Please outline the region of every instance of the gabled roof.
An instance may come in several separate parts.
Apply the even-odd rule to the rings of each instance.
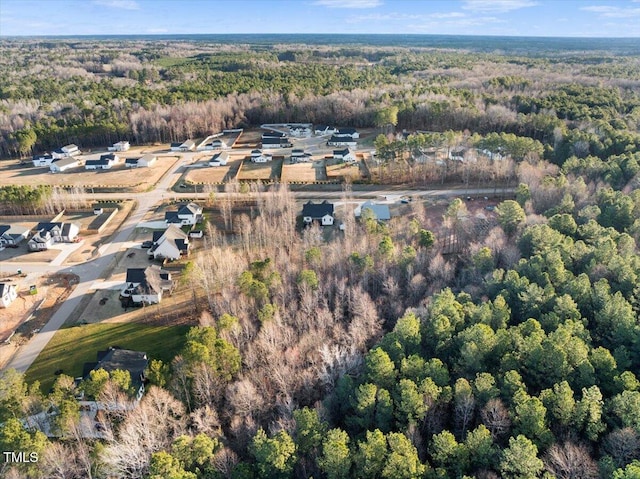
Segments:
[[[35,229],[40,232],[41,231],[49,232],[55,229],[62,231],[62,230],[64,223],[58,222],[41,222],[37,224]]]
[[[170,281],[170,272],[163,270],[157,265],[152,265],[145,268],[128,268],[126,274],[126,284],[145,284],[147,288],[150,288],[156,291],[162,291],[162,282]]]
[[[108,372],[119,370],[127,371],[130,373],[132,384],[138,387],[141,385],[144,377],[144,372],[148,365],[148,359],[145,352],[111,348],[106,351],[99,351],[98,356],[99,360],[91,370],[103,369]]]
[[[150,154],[145,154],[147,155],[143,155],[139,160],[146,161],[148,162],[157,160],[157,159],[156,155]]]
[[[356,140],[355,140],[349,136],[339,136],[333,135],[328,141],[328,143],[356,143]]]
[[[53,158],[54,157],[50,154],[46,153],[45,154],[33,155],[33,160],[48,160]]]
[[[170,223],[181,223],[182,221],[178,216],[178,212],[176,211],[168,211],[166,212],[165,213],[165,222]],[[154,237],[156,233],[160,233],[160,237],[161,236],[163,232],[154,232]]]
[[[333,155],[336,156],[336,155],[341,156],[345,156],[349,154],[350,152],[349,148],[343,148],[345,149],[333,150]]]
[[[354,128],[341,128],[338,130],[338,134],[343,135],[351,135],[357,133],[357,130]]]
[[[170,144],[171,148],[177,148],[181,146],[183,144],[180,142],[173,142]]]
[[[376,220],[389,220],[391,217],[390,213],[389,206],[385,204],[379,204],[368,201],[361,205],[360,210],[360,215],[359,216],[363,213],[365,209],[370,209]]]
[[[114,153],[110,153],[108,154],[104,154],[100,156],[100,160],[114,161],[118,158],[117,155],[113,154]]]
[[[100,158],[102,159],[94,160],[88,160],[85,162],[85,166],[108,166],[111,162],[110,160]]]
[[[199,214],[202,210],[200,206],[195,203],[191,202],[191,203],[181,205],[178,209],[178,214],[181,215],[195,215]]]
[[[227,161],[229,158],[229,153],[225,151],[214,154],[210,161],[210,162],[214,162]]]
[[[272,145],[279,145],[283,143],[283,139],[285,143],[286,142],[286,138],[274,137],[263,137],[262,140],[262,144],[265,145],[265,144]]]
[[[66,157],[68,158],[57,159],[59,160],[54,160],[52,164],[54,164],[60,167],[72,165],[79,163],[79,159],[72,157]]]
[[[263,132],[262,137],[263,139],[268,138],[282,138],[286,137],[285,133],[272,131],[269,131],[264,133]]]
[[[26,237],[30,229],[26,227],[19,225],[0,225],[0,236],[7,235],[15,239],[22,238]]]
[[[325,200],[321,203],[316,204],[311,201],[308,202],[303,205],[302,214],[303,217],[309,217],[313,219],[319,219],[323,217],[328,214],[333,216],[334,210],[334,205],[330,203]]]
[[[131,164],[131,165],[139,163],[138,162],[139,158],[128,158],[125,160],[125,164]]]

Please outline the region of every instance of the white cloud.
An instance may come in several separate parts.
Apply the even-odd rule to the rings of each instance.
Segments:
[[[463,9],[477,12],[498,14],[529,7],[537,6],[539,2],[532,0],[465,0],[463,7]]]
[[[615,6],[607,5],[596,5],[592,6],[581,7],[581,10],[600,14],[601,17],[612,18],[624,18],[640,16],[640,8],[627,8]]]
[[[429,15],[430,18],[440,19],[451,18],[459,18],[467,16],[464,13],[460,12],[444,12],[442,13],[434,13]]]
[[[323,6],[331,8],[358,9],[363,9],[374,8],[382,5],[382,0],[316,0],[313,5]]]
[[[93,3],[97,5],[113,8],[128,10],[139,10],[140,8],[139,4],[134,0],[94,0]]]

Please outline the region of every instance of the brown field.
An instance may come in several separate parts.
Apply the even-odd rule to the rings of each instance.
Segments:
[[[328,179],[338,179],[344,177],[348,177],[352,180],[356,180],[361,178],[360,168],[358,163],[352,164],[343,163],[343,164],[330,165],[326,167],[326,170]]]
[[[280,174],[283,164],[283,159],[275,159],[269,163],[255,163],[245,160],[238,175],[238,180],[243,181],[258,181],[279,180]]]
[[[324,171],[321,166],[316,166],[312,163],[300,163],[296,164],[284,164],[282,170],[282,182],[312,182],[322,180]]]
[[[209,167],[207,166],[200,168],[189,168],[189,171],[184,175],[183,180],[185,182],[197,184],[213,184],[226,182],[232,180],[235,176],[242,161],[242,159],[235,159],[228,162],[226,166]]]
[[[131,169],[127,168],[121,163],[108,170],[85,170],[83,166],[58,173],[52,173],[45,167],[36,168],[30,164],[21,164],[16,160],[3,161],[0,165],[0,185],[20,185],[33,184],[59,186],[73,186],[103,188],[125,188],[137,191],[145,190],[157,182],[179,157],[167,155],[168,156],[158,156],[158,162],[152,167],[144,170],[144,174],[132,174]],[[134,157],[142,154],[129,151],[122,155],[128,157]]]

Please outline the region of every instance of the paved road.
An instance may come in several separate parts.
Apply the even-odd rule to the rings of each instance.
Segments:
[[[7,367],[14,368],[20,372],[25,372],[52,338],[56,331],[70,318],[84,296],[91,290],[96,288],[96,282],[101,279],[114,260],[117,252],[128,245],[128,239],[150,209],[165,198],[184,200],[206,199],[209,195],[205,193],[177,193],[170,190],[171,186],[175,183],[193,160],[195,153],[182,153],[183,159],[176,162],[161,179],[153,191],[138,193],[86,193],[82,196],[88,200],[136,200],[137,204],[112,241],[99,249],[99,255],[89,262],[75,265],[25,263],[12,263],[12,268],[21,269],[26,273],[70,272],[79,276],[79,283],[68,298],[59,308],[44,327],[25,345],[21,347]],[[424,197],[479,196],[492,196],[498,194],[512,193],[514,188],[485,188],[416,190],[412,189],[396,189],[385,186],[378,189],[372,188],[365,191],[353,191],[348,194],[353,200],[375,198],[396,202],[402,196]],[[293,196],[298,199],[342,199],[346,194],[342,191],[328,191],[320,189],[314,190],[293,192]],[[226,193],[216,193],[218,198]],[[137,174],[136,169],[131,174]],[[256,192],[253,196],[261,194]]]
[[[107,247],[103,249],[97,258],[88,262],[72,266],[50,265],[39,265],[32,263],[14,263],[12,267],[19,268],[26,272],[51,272],[58,271],[74,273],[79,277],[79,283],[67,299],[52,316],[45,326],[26,344],[20,348],[6,367],[25,373],[56,332],[74,312],[84,295],[89,293],[97,279],[101,278],[114,260],[117,252],[126,245],[137,224],[141,222],[148,211],[161,199],[161,195],[178,179],[184,161],[178,161],[162,178],[154,191],[142,193],[135,196],[137,204],[121,227],[117,234]]]

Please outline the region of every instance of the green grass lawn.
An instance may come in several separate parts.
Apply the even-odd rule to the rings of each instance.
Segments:
[[[183,346],[185,342],[185,335],[190,326],[149,326],[132,323],[113,323],[111,324],[96,324],[82,325],[61,329],[55,334],[53,338],[26,373],[26,381],[31,383],[37,380],[41,382],[41,390],[46,393],[51,387],[56,377],[53,372],[61,368],[64,374],[74,377],[81,376],[84,362],[95,362],[98,350],[104,350],[111,346],[118,346],[124,349],[130,349],[146,352],[149,359],[159,359],[169,363]]]

